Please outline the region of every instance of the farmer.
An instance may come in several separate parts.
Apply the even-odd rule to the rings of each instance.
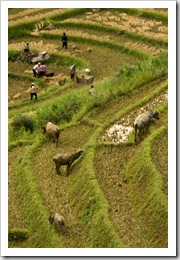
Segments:
[[[63,48],[67,49],[67,45],[68,39],[64,31],[62,38],[61,37],[62,44],[62,48]]]
[[[70,75],[71,79],[74,79],[76,72],[76,65],[75,64],[71,66],[70,69]]]
[[[95,89],[93,85],[91,85],[91,87],[88,93],[91,95],[93,94],[94,91],[95,93]]]
[[[46,74],[46,65],[43,63],[42,63],[39,68],[39,73],[38,77],[45,76]]]
[[[29,44],[28,41],[24,47],[24,52],[28,53],[30,49],[29,46]]]
[[[36,86],[35,88],[34,83],[32,83],[31,86],[31,91],[30,96],[31,94],[31,101],[33,97],[34,95],[37,101],[37,99]]]
[[[41,64],[40,62],[36,64],[35,64],[32,70],[33,70],[33,77],[37,77],[39,73],[39,69]]]

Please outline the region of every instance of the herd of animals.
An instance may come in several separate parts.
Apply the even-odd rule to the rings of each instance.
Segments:
[[[133,124],[135,132],[135,136],[134,141],[137,142],[137,133],[140,140],[141,138],[143,133],[147,132],[148,129],[150,125],[150,124],[155,121],[152,119],[156,119],[159,120],[159,113],[155,111],[155,112],[151,111],[147,111],[137,116]],[[67,174],[68,176],[72,163],[76,160],[83,154],[83,150],[79,150],[74,153],[65,153],[63,154],[57,153],[53,158],[56,168],[56,173],[60,175],[61,175],[60,168],[63,165],[67,165]],[[60,127],[50,122],[49,122],[44,126],[42,127],[43,131],[42,133],[46,133],[50,141],[56,142],[55,143],[57,148],[58,146],[58,142],[60,134]],[[55,213],[50,215],[49,220],[50,224],[54,223],[57,230],[62,231],[65,226],[65,221],[63,216],[58,213]]]

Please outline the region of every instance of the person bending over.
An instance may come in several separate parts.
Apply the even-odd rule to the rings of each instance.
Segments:
[[[37,77],[39,73],[39,69],[41,64],[39,61],[39,63],[35,64],[33,68],[33,77]]]
[[[38,77],[41,77],[46,75],[46,65],[42,63],[39,68],[39,73]]]

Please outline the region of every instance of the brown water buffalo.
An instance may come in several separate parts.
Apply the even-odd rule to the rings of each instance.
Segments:
[[[58,141],[60,133],[60,129],[59,126],[56,125],[50,122],[48,122],[45,126],[41,127],[43,128],[43,132],[41,133],[46,133],[48,135],[49,139],[50,140],[51,140],[56,143],[56,147],[58,147]]]
[[[67,165],[67,173],[68,175],[71,166],[74,161],[78,159],[83,152],[83,150],[78,150],[77,152],[73,153],[57,154],[53,157],[53,161],[55,162],[57,174],[61,174],[60,171],[61,164],[62,165]]]
[[[145,129],[147,130],[151,122],[153,122],[153,120],[154,118],[159,120],[159,113],[157,112],[148,111],[141,114],[135,119],[134,124],[135,133],[135,137],[134,141],[137,142],[137,130],[139,130],[138,136],[140,137],[138,138],[141,138],[141,134],[145,131]]]
[[[54,213],[56,214],[51,214],[49,218],[49,221],[51,225],[54,221],[55,228],[59,231],[63,231],[63,227],[65,227],[65,220],[63,216],[58,213]]]

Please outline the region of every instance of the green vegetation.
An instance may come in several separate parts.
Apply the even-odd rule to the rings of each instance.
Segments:
[[[79,121],[79,116],[82,117],[87,111],[91,111],[95,108],[102,108],[106,104],[115,98],[118,98],[119,96],[123,96],[127,93],[131,93],[135,89],[141,87],[144,83],[157,78],[162,75],[166,71],[167,59],[167,55],[163,54],[157,58],[151,58],[145,62],[140,63],[136,68],[132,68],[126,65],[125,66],[120,73],[117,74],[116,78],[106,82],[105,84],[100,84],[96,91],[97,92],[95,96],[91,98],[88,97],[85,90],[83,90],[78,94],[72,93],[62,98],[61,97],[46,104],[41,108],[37,109],[37,114],[32,116],[34,117],[31,120],[31,127],[28,126],[28,129],[32,130],[35,125],[38,129],[47,122],[52,121],[56,124],[61,123],[70,122],[75,114]],[[13,126],[19,129],[21,125],[26,127],[26,122],[22,122],[22,116],[20,113],[19,117],[15,117],[14,120]],[[167,87],[167,84],[163,85],[163,89]],[[154,92],[159,94],[159,89]],[[145,102],[147,102],[148,97],[146,97]],[[76,115],[79,111],[79,115]]]
[[[15,116],[13,121],[12,126],[14,131],[18,131],[22,128],[20,127],[24,127],[26,131],[30,130],[30,132],[33,132],[34,128],[33,121],[28,115],[22,115],[24,114]]]
[[[53,229],[49,225],[48,219],[49,215],[46,208],[44,207],[40,192],[38,186],[36,185],[34,173],[32,171],[32,158],[34,157],[34,153],[38,148],[41,144],[41,142],[37,140],[24,155],[23,158],[19,158],[19,162],[16,169],[17,193],[22,197],[21,202],[22,210],[22,214],[26,221],[28,228],[31,233],[35,232],[36,235],[32,238],[36,241],[38,241],[38,247],[53,247],[58,244],[59,247],[62,247],[60,243],[59,238],[57,234],[53,232]],[[30,205],[27,208],[26,205]],[[30,243],[34,243],[31,240]],[[38,229],[38,234],[37,232]]]
[[[49,19],[55,21],[62,21],[72,17],[77,17],[75,16],[81,15],[87,12],[93,10],[89,8],[77,8],[75,9],[69,10],[63,13],[58,15],[54,15],[48,18]]]
[[[8,38],[9,42],[10,40],[19,39],[24,37],[28,37],[29,35],[29,31],[32,31],[34,29],[36,21],[32,21],[34,22],[23,22],[22,24],[18,24],[14,26],[8,27]]]
[[[8,232],[8,241],[20,241],[24,240],[28,238],[28,232],[29,234],[28,230],[14,229],[10,229]]]
[[[73,29],[74,33],[68,35],[69,45],[67,50],[57,49],[53,52],[49,52],[51,58],[46,62],[49,68],[55,66],[56,70],[65,72],[69,66],[75,63],[80,70],[87,67],[91,69],[94,80],[95,91],[92,96],[88,92],[90,85],[81,85],[69,80],[62,86],[58,86],[43,79],[38,79],[23,75],[24,69],[31,70],[32,64],[14,63],[20,52],[10,49],[8,53],[9,63],[9,93],[14,94],[14,88],[22,93],[32,81],[39,87],[38,101],[31,102],[24,93],[21,99],[9,101],[9,127],[8,131],[9,139],[9,214],[14,217],[9,218],[9,247],[40,248],[163,248],[168,246],[167,166],[167,123],[168,105],[165,96],[168,86],[167,70],[168,64],[167,42],[152,38],[143,34],[137,34],[127,30],[121,43],[117,39],[118,30],[112,26],[91,23],[79,21],[88,12],[95,11],[91,9],[76,8],[42,18],[42,22],[46,25],[50,21],[55,24],[56,28]],[[135,145],[132,131],[129,135],[126,143],[103,142],[102,136],[109,127],[129,119],[127,125],[131,126],[135,117],[142,109],[157,110],[160,114],[160,119],[155,125],[151,125],[148,133]],[[27,23],[21,22],[9,27],[9,43],[25,41],[43,41],[44,46],[60,42],[61,35],[49,32],[34,36],[30,35],[38,21],[32,19]],[[55,166],[52,159],[56,153],[73,152],[78,149],[84,149],[84,154],[72,165],[69,176],[66,172],[66,168],[62,166],[62,175],[55,174]],[[127,8],[129,9],[111,9],[111,12],[125,12],[133,16],[143,15],[143,18],[157,20],[167,24],[167,16],[143,10]],[[60,126],[61,131],[57,150],[54,143],[48,141],[46,135],[42,135],[42,126],[49,121]],[[65,233],[56,230],[54,225],[50,225],[48,218],[51,212],[59,212],[65,217]],[[152,52],[147,53],[137,46],[147,42],[152,49],[162,44],[164,48],[159,55]],[[100,37],[96,39],[80,35],[76,31],[86,31]],[[129,40],[133,41],[135,47],[127,47],[124,43]],[[104,40],[107,33],[113,37],[113,42]],[[12,212],[14,208],[18,209],[18,215]],[[78,45],[77,52],[71,46]],[[14,21],[22,15],[17,13]],[[16,199],[12,199],[11,192],[15,195]],[[109,9],[103,10],[95,10],[100,13]],[[76,21],[68,20],[76,17]],[[41,14],[47,14],[44,9]],[[86,51],[90,46],[91,52]]]
[[[167,218],[168,214],[167,207],[168,200],[163,191],[163,181],[161,173],[157,170],[152,160],[152,143],[164,132],[166,128],[162,127],[150,135],[146,140],[143,145],[139,150],[131,161],[127,166],[127,178],[129,179],[128,184],[131,197],[134,204],[137,209],[137,216],[141,222],[141,225],[146,236],[150,242],[152,247],[167,247],[167,241],[166,239],[168,231],[168,223]]]
[[[15,50],[8,50],[8,61],[13,60],[11,61],[15,61],[18,56],[19,56],[20,52]]]

